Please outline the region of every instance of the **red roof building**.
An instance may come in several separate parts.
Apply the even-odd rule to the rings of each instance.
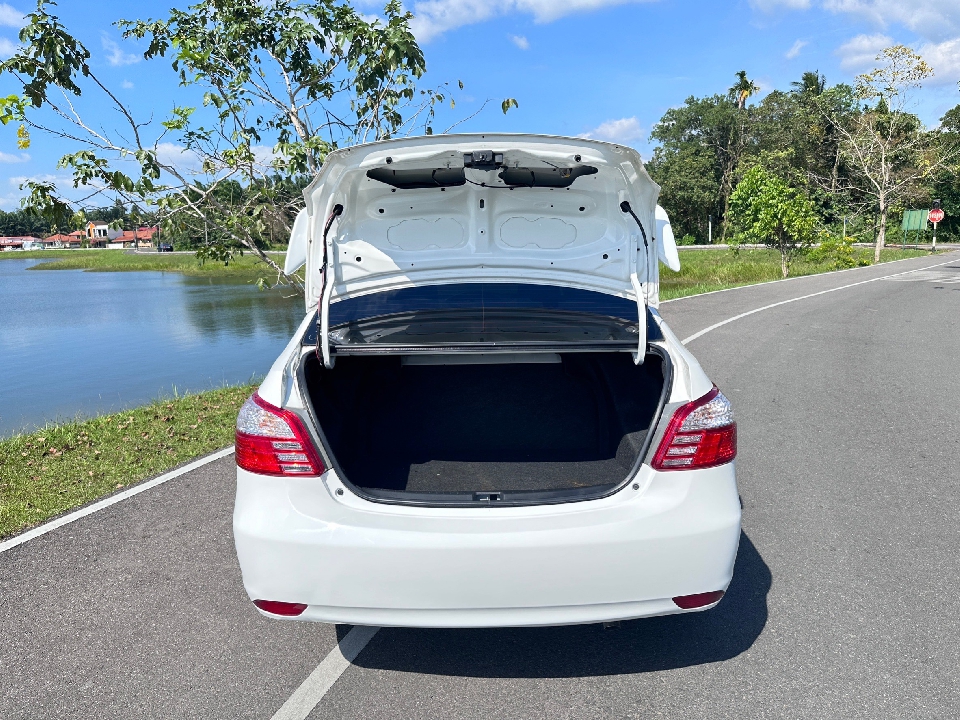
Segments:
[[[111,241],[114,243],[123,243],[126,247],[134,244],[138,247],[152,247],[154,238],[160,230],[157,226],[151,227],[140,227],[134,230],[124,230],[121,236]]]
[[[153,240],[154,236],[159,232],[159,228],[156,226],[151,227],[140,227],[134,230],[123,230],[123,237],[132,239],[135,237],[141,240],[145,239],[148,240]]]
[[[64,247],[71,248],[79,248],[83,239],[83,235],[81,232],[80,236],[57,234],[47,237],[44,241],[45,244],[52,244],[56,245],[58,243]]]

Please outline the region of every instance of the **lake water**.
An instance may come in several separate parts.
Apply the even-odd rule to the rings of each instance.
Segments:
[[[252,284],[227,278],[196,278],[175,273],[141,272],[28,271],[28,267],[42,261],[3,258],[0,267],[0,437],[41,425],[46,421],[65,420],[132,407],[173,392],[196,391],[242,382],[266,373],[303,318],[303,299],[288,290],[260,291]]]

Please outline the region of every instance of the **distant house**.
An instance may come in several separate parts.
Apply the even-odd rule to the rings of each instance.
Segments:
[[[45,246],[44,242],[39,238],[31,236],[18,236],[14,237],[0,237],[0,251],[43,249]]]
[[[48,247],[69,248],[80,248],[84,238],[82,232],[79,237],[72,233],[68,235],[58,234],[51,235],[43,241]]]
[[[133,230],[124,230],[119,236],[109,241],[107,248],[150,248],[154,247],[154,239],[159,231],[159,227],[153,226],[151,227],[140,227]]]
[[[122,231],[110,228],[108,224],[104,222],[89,221],[85,228],[85,233],[90,247],[107,247],[109,243],[122,235]]]

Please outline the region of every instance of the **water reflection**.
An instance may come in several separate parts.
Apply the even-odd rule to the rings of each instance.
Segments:
[[[302,314],[290,313],[291,303],[297,308],[302,308],[302,297],[289,290],[259,291],[251,292],[252,285],[225,282],[223,278],[212,279],[202,278],[183,278],[186,297],[185,307],[191,326],[204,337],[214,337],[224,333],[231,334],[237,337],[253,337],[259,334],[282,335],[288,340],[302,318]]]
[[[226,382],[236,383],[264,373],[293,333],[303,316],[302,299],[286,291],[259,291],[254,284],[229,278],[192,278],[173,273],[134,272],[26,271],[36,260],[0,259],[0,366],[5,371],[0,388],[0,436],[52,420],[109,411],[140,404],[173,389],[200,390]]]

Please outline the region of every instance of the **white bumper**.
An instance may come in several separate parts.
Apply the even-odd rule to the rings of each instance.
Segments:
[[[236,548],[249,598],[305,603],[309,608],[297,619],[378,626],[461,627],[553,625],[600,622],[682,612],[672,601],[673,597],[726,589],[731,579],[740,535],[740,506],[732,464],[707,470],[658,473],[644,465],[635,482],[609,497],[593,501],[536,507],[418,508],[367,502],[347,490],[332,471],[321,478],[278,478],[259,476],[239,469],[234,524]]]

